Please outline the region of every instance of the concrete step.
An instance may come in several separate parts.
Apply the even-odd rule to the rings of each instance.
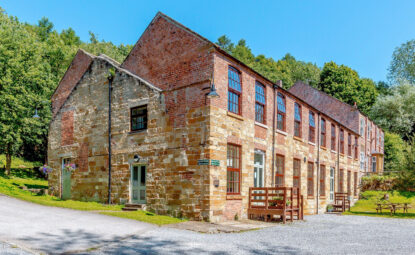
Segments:
[[[136,211],[139,209],[135,208],[129,207],[125,207],[121,209],[124,211]]]
[[[143,204],[131,204],[127,203],[126,205],[125,203],[125,207],[133,208],[142,209],[143,208]]]

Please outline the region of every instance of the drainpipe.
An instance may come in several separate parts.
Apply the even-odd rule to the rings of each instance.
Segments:
[[[275,166],[275,120],[277,103],[277,99],[276,92],[278,87],[281,86],[282,88],[282,82],[283,81],[279,80],[273,86],[274,97],[273,104],[273,124],[272,131],[273,135],[272,148],[272,172],[271,181],[272,187],[274,186],[274,182]]]
[[[111,145],[111,108],[112,88],[112,83],[114,76],[114,71],[110,69],[110,72],[107,78],[109,83],[108,92],[109,99],[108,102],[109,106],[108,117],[108,156],[109,167],[108,182],[108,204],[111,204],[111,174],[112,166],[111,160],[112,156]]]
[[[318,214],[319,204],[319,191],[320,177],[319,179],[320,171],[320,154],[319,156],[320,150],[320,131],[321,117],[319,112],[318,114],[318,124],[317,129],[318,127],[317,143],[317,180],[316,182],[317,186],[316,203],[316,214]]]
[[[334,180],[335,184],[334,182],[334,188],[335,186],[334,192],[336,192],[336,187],[337,179],[338,178],[340,178],[340,176],[337,176],[338,175],[340,174],[340,130],[341,128],[339,124],[339,126],[337,140],[337,175],[336,174],[335,172]],[[337,177],[336,179],[336,175]],[[339,188],[338,186],[337,188]],[[343,133],[344,135],[344,132]]]

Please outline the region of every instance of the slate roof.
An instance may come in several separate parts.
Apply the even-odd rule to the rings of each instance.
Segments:
[[[358,126],[359,128],[359,113],[358,109],[331,96],[302,82],[296,82],[288,91],[297,97],[306,102],[313,107],[324,114],[335,120],[354,132],[359,133]]]

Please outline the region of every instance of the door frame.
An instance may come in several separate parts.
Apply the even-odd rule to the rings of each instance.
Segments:
[[[330,176],[329,183],[330,187],[329,192],[329,199],[330,201],[334,201],[335,185],[335,169],[334,167],[330,167]]]
[[[263,159],[263,163],[261,167],[262,167],[262,180],[260,180],[261,185],[259,186],[261,187],[265,187],[265,159],[265,152],[261,150],[255,150],[254,153],[254,170],[254,188],[255,186],[255,167],[258,167],[258,169],[260,169],[259,166],[255,162],[255,154],[261,154]],[[258,174],[259,176],[259,173]]]
[[[130,170],[129,187],[129,203],[133,203],[133,184],[132,180],[133,176],[133,168],[136,166],[145,166],[146,168],[145,174],[146,174],[147,176],[148,169],[148,165],[145,163],[131,163],[130,166]],[[146,184],[145,186],[146,196],[147,194]],[[145,180],[147,185],[147,177],[146,175],[146,179]],[[144,204],[148,203],[147,202],[146,198]]]
[[[69,164],[72,160],[72,158],[70,157],[62,157],[61,160],[60,175],[61,183],[60,187],[61,191],[60,194],[60,198],[63,199],[64,187],[63,188],[64,182],[64,164],[65,160],[69,160]],[[70,181],[71,183],[71,178]],[[71,189],[70,190],[71,192]]]

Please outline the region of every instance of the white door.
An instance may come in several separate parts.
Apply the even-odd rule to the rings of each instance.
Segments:
[[[254,155],[254,187],[264,187],[264,165],[265,157],[264,153],[260,151],[256,151]]]
[[[131,199],[131,203],[144,204],[146,203],[146,166],[144,165],[133,165],[131,171]]]
[[[334,199],[334,180],[335,170],[332,166],[330,169],[330,200],[333,201]]]

